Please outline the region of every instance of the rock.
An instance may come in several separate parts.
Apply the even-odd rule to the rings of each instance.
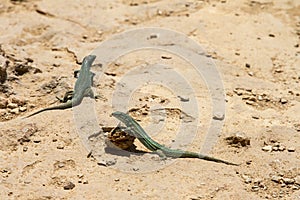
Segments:
[[[11,98],[11,102],[17,104],[19,106],[24,106],[27,102],[27,100],[18,98],[19,97],[14,96]]]
[[[271,178],[271,180],[277,183],[280,183],[282,179],[282,177],[275,175],[274,174]]]
[[[278,151],[280,149],[278,147],[274,146],[272,148],[273,151]]]
[[[253,181],[254,184],[258,184],[262,183],[263,179],[259,178],[255,178]]]
[[[296,148],[295,150],[295,147],[290,147],[286,150],[289,152],[295,152]]]
[[[6,60],[6,58],[1,55],[0,56],[0,84],[6,83],[4,82],[6,81],[8,76],[7,75],[7,69],[9,62],[10,61]]]
[[[300,175],[298,175],[295,179],[295,184],[299,185],[300,187]]]
[[[113,159],[109,160],[102,160],[97,163],[98,165],[108,167],[106,166],[111,166],[116,164],[117,163],[116,159]]]
[[[261,149],[264,151],[271,152],[273,148],[271,145],[266,145],[268,146],[265,146]]]
[[[245,133],[239,132],[237,132],[230,136],[225,139],[229,145],[237,147],[244,147],[248,145],[250,145],[250,138],[245,135]]]
[[[19,63],[17,64],[16,64],[14,68],[15,68],[14,71],[15,75],[19,76],[23,76],[22,75],[29,72],[31,68],[30,66],[25,63]]]
[[[285,104],[289,101],[283,98],[281,98],[280,101],[280,103]]]
[[[190,100],[189,97],[183,96],[179,96],[177,97],[181,100],[180,101],[184,102],[188,102]]]
[[[259,186],[255,185],[253,186],[252,187],[252,191],[258,191],[259,190]]]
[[[16,108],[9,111],[9,112],[13,114],[19,114],[19,108]]]
[[[13,109],[18,107],[18,104],[14,103],[9,103],[7,106],[8,108]]]
[[[284,151],[285,150],[285,146],[282,146],[282,145],[278,147],[279,152],[280,151]]]
[[[64,190],[70,190],[74,188],[75,186],[75,184],[71,182],[68,182],[63,186]]]
[[[290,178],[283,178],[283,182],[288,185],[289,184],[294,184],[295,180]]]
[[[27,109],[27,107],[20,107],[19,110],[21,112],[25,112]]]
[[[4,109],[7,108],[8,102],[8,100],[2,97],[0,97],[0,109]]]
[[[245,183],[248,184],[252,182],[251,176],[250,178],[248,175],[242,175],[242,177]]]
[[[225,116],[225,114],[220,112],[215,112],[213,116],[213,119],[216,120],[224,120]]]
[[[258,95],[257,99],[260,101],[264,100],[262,99],[264,98],[260,95]]]

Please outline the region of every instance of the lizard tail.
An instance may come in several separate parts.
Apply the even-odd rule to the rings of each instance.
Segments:
[[[212,157],[200,154],[198,154],[198,158],[200,159],[209,160],[207,161],[212,161],[220,163],[223,163],[229,165],[239,166],[239,164],[232,163],[227,161]]]
[[[59,109],[66,109],[72,107],[72,103],[70,104],[71,103],[66,103],[64,104],[63,104],[56,106],[51,107],[42,109],[33,113],[29,115],[24,117],[23,119],[31,117],[45,111]]]

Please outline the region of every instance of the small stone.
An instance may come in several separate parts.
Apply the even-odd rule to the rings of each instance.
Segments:
[[[245,183],[248,184],[252,182],[252,181],[251,177],[250,177],[246,175],[242,175],[242,179],[243,178]]]
[[[295,185],[292,185],[291,189],[294,190],[299,190],[300,187]]]
[[[250,145],[250,138],[245,135],[245,133],[241,132],[237,132],[226,138],[227,143],[232,146],[238,147],[242,146],[243,147],[249,145]]]
[[[267,36],[271,37],[275,37],[275,35],[274,34],[270,34]]]
[[[27,152],[28,148],[29,147],[24,146],[23,148],[23,152]]]
[[[0,97],[0,109],[4,109],[7,108],[8,102],[8,100],[4,98]]]
[[[79,178],[83,178],[85,176],[82,174],[78,174],[77,177]]]
[[[260,101],[264,100],[262,99],[264,98],[260,95],[258,95],[257,99]]]
[[[189,97],[183,96],[179,96],[177,97],[181,100],[180,101],[184,102],[188,102],[190,100]]]
[[[282,177],[274,175],[271,177],[271,180],[277,183],[280,183],[282,179]]]
[[[19,114],[19,108],[15,108],[9,111],[9,112],[13,114]]]
[[[103,160],[100,161],[96,163],[101,166],[105,166],[106,168],[107,165],[105,161]]]
[[[284,151],[285,150],[285,146],[282,146],[282,145],[278,147],[279,152],[280,151]]]
[[[255,74],[251,71],[249,72],[248,73],[249,76],[253,76]]]
[[[8,108],[13,109],[18,108],[18,104],[14,103],[9,103],[7,106]]]
[[[71,182],[68,182],[63,186],[64,190],[70,190],[74,188],[75,186],[75,184]]]
[[[260,178],[259,178],[255,178],[253,181],[254,184],[259,184],[264,180]]]
[[[24,106],[27,102],[25,99],[21,99],[15,96],[14,96],[11,98],[11,102],[17,104],[19,106]]]
[[[268,146],[265,146],[261,149],[264,151],[271,152],[273,147],[270,145],[266,145]]]
[[[88,184],[88,180],[83,180],[82,184],[83,183],[84,184]]]
[[[120,180],[121,179],[117,178],[113,180],[116,182],[119,182]]]
[[[220,112],[215,112],[213,116],[213,119],[216,120],[223,120],[225,118],[225,114]]]
[[[298,175],[295,179],[295,184],[299,185],[300,187],[300,175]]]
[[[20,112],[25,112],[27,109],[27,107],[21,107],[19,108]]]
[[[37,138],[33,139],[33,142],[36,143],[40,143],[42,141],[40,140],[42,139]]]
[[[246,68],[250,68],[250,64],[246,63],[245,66]]]
[[[281,98],[280,101],[282,104],[285,104],[289,101],[283,98]]]
[[[59,162],[57,166],[59,167],[57,168],[62,168],[66,165],[62,162]]]
[[[283,182],[286,184],[294,184],[295,180],[290,178],[283,178]]]
[[[277,142],[276,141],[273,145],[273,147],[279,147],[281,145]]]
[[[57,149],[64,149],[64,146],[61,144],[57,146]]]
[[[294,147],[290,147],[286,150],[289,152],[295,152],[296,149]]]
[[[160,57],[163,59],[172,59],[172,57],[171,56],[163,55]]]
[[[254,185],[253,187],[252,185],[252,191],[258,191],[259,190],[259,186]]]
[[[256,103],[254,101],[246,100],[246,104],[250,105],[254,105]]]
[[[272,149],[274,151],[278,151],[279,148],[275,146],[273,146]]]

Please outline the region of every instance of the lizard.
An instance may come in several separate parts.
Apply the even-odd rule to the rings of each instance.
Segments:
[[[116,118],[126,125],[126,129],[123,131],[127,131],[129,132],[135,137],[148,149],[153,152],[158,154],[160,157],[164,158],[168,157],[175,158],[197,158],[205,160],[210,161],[232,165],[238,166],[239,164],[232,163],[227,161],[216,158],[201,154],[193,152],[181,150],[182,149],[172,149],[160,144],[152,139],[138,123],[132,117],[125,113],[118,111],[112,113],[112,116]]]
[[[95,74],[92,72],[90,70],[92,64],[96,58],[96,56],[94,55],[89,55],[85,57],[84,58],[80,70],[74,72],[74,76],[75,78],[79,72],[78,80],[77,78],[74,88],[74,91],[68,92],[67,92],[65,96],[66,96],[70,94],[72,95],[71,100],[69,100],[65,97],[62,104],[55,106],[42,109],[31,114],[24,118],[28,118],[45,111],[51,110],[55,110],[60,109],[60,110],[74,107],[78,105],[82,102],[83,98],[88,96],[94,98],[94,94],[91,88],[91,87],[93,83],[93,78]]]

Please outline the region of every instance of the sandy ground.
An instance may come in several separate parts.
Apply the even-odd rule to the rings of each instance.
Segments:
[[[0,106],[1,127],[0,132],[0,199],[291,199],[300,199],[300,83],[300,1],[293,0],[272,1],[268,0],[246,1],[211,0],[197,1],[126,0],[112,1],[54,1],[36,0],[12,1],[0,0],[0,78],[1,83]],[[153,49],[143,49],[128,53],[109,63],[102,63],[100,54],[93,68],[99,76],[94,79],[93,91],[101,96],[95,100],[86,98],[81,106],[63,111],[48,111],[27,119],[21,119],[32,112],[58,103],[56,98],[72,88],[76,80],[73,76],[73,71],[79,68],[83,57],[93,52],[101,43],[124,31],[144,27],[158,27],[183,33],[186,37],[199,43],[205,51],[204,57],[211,59],[219,73],[224,87],[226,109],[225,118],[219,113],[214,117],[212,102],[206,81],[209,77],[201,77],[190,64],[177,55]],[[124,104],[153,138],[168,146],[184,148],[193,151],[202,151],[212,156],[242,164],[233,166],[187,158],[161,160],[158,156],[147,153],[123,152],[110,152],[105,150],[106,133],[102,131],[102,127],[113,127],[118,123],[110,114]],[[179,79],[167,77],[168,83],[176,87],[148,82],[139,86],[137,72],[160,74],[174,70],[190,84],[194,94],[187,93],[178,98],[181,85],[176,83]],[[205,150],[205,141],[211,122],[222,123],[220,133],[212,149]],[[122,80],[127,79],[135,88],[128,101],[122,101]],[[196,101],[194,111],[181,107],[192,102],[192,95]],[[139,142],[135,141],[138,150],[147,151]],[[171,46],[177,44],[176,38],[169,37]],[[156,63],[163,64],[165,68],[154,69]],[[129,47],[140,38],[133,38],[128,43]],[[155,108],[166,108],[164,113]],[[108,48],[106,55],[111,54]],[[115,48],[120,48],[117,42]],[[121,88],[121,93],[115,92]]]

